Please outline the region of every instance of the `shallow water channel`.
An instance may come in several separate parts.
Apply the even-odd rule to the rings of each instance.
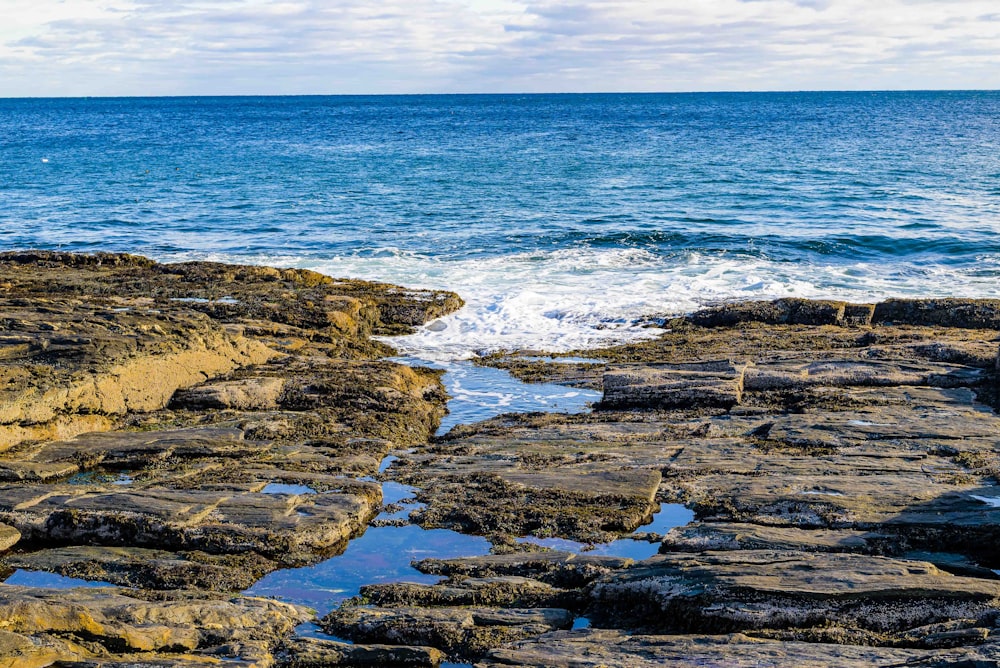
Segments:
[[[369,527],[365,534],[351,541],[343,554],[309,567],[279,571],[267,575],[247,590],[248,594],[272,597],[309,606],[322,616],[350,597],[357,595],[363,585],[404,581],[431,584],[441,581],[440,576],[422,574],[411,566],[412,561],[427,558],[449,558],[479,556],[489,553],[490,544],[486,539],[443,529],[423,529],[414,525]],[[598,392],[551,384],[529,384],[519,381],[503,370],[477,366],[468,362],[434,363],[414,358],[395,358],[405,364],[430,366],[445,370],[443,381],[451,398],[448,404],[449,413],[443,420],[437,435],[442,435],[456,425],[478,422],[503,413],[540,411],[573,413],[586,411],[602,395]],[[657,553],[659,544],[626,537],[604,545],[590,546],[568,540],[525,537],[521,540],[565,551],[645,559]],[[402,504],[403,510],[396,513],[382,513],[375,520],[403,519],[420,506],[415,502],[413,488],[394,482],[382,482],[384,504]],[[643,532],[662,533],[691,521],[693,513],[679,504],[663,504],[651,523],[641,528]],[[300,633],[321,638],[333,638],[320,632],[315,624],[300,626]],[[396,457],[388,456],[379,471],[384,472]],[[586,618],[579,618],[574,627],[581,628],[590,625]],[[467,664],[443,664],[455,668]]]
[[[415,525],[370,526],[363,535],[350,541],[344,553],[309,567],[282,570],[267,574],[244,593],[305,605],[324,615],[358,593],[363,585],[404,581],[431,584],[441,580],[440,576],[422,574],[411,566],[411,562],[427,558],[452,558],[477,556],[489,553],[490,543],[484,538],[444,529],[423,529]],[[414,358],[395,358],[398,362],[444,369],[443,381],[451,398],[448,404],[449,413],[443,420],[437,435],[442,435],[456,425],[478,422],[504,413],[541,411],[575,413],[584,411],[601,396],[599,392],[551,384],[529,384],[519,381],[503,370],[477,366],[469,362],[434,363]],[[644,559],[656,554],[659,544],[626,537],[607,544],[592,546],[562,539],[525,537],[520,540],[564,551]],[[382,482],[383,504],[403,506],[401,511],[381,513],[375,520],[405,520],[418,506],[414,488],[394,482]],[[93,582],[46,573],[18,570],[7,579],[6,583],[43,587],[112,586],[107,583]],[[692,512],[677,504],[663,504],[651,523],[639,529],[643,532],[664,533],[674,527],[686,524],[693,518]],[[308,494],[317,492],[305,486],[273,483],[262,492],[278,494]],[[314,623],[299,627],[300,634],[344,641],[324,634]],[[397,457],[390,455],[383,460],[379,472],[383,474]],[[584,618],[578,618],[574,628],[582,628],[590,623]],[[468,664],[449,663],[446,667],[457,668]]]
[[[489,552],[490,544],[485,538],[466,535],[446,529],[423,529],[414,525],[398,526],[372,526],[361,536],[351,541],[343,554],[309,567],[277,571],[269,574],[252,586],[246,593],[272,597],[309,606],[322,615],[337,607],[343,601],[358,594],[362,585],[405,581],[431,584],[440,581],[440,576],[422,574],[410,565],[413,561],[426,558],[451,558],[484,555]],[[438,430],[440,436],[456,425],[478,422],[507,412],[583,412],[601,393],[549,384],[525,384],[502,370],[477,366],[469,362],[436,363],[416,358],[393,358],[400,363],[428,366],[445,370],[443,381],[451,398],[448,403],[449,411]],[[415,489],[399,483],[388,481],[382,483],[384,505],[401,504],[404,510],[394,513],[382,513],[375,520],[406,519],[411,511],[419,507],[414,498]],[[396,458],[390,454],[381,464],[380,473],[384,472]]]

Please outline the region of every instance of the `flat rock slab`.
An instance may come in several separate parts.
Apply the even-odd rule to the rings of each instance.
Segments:
[[[18,461],[55,466],[73,464],[78,470],[94,468],[101,465],[123,469],[138,469],[171,457],[243,457],[264,452],[267,443],[245,441],[242,430],[230,427],[193,427],[150,431],[121,431],[83,434],[69,440],[50,442],[30,451],[18,453]],[[0,471],[9,464],[0,459]]]
[[[103,493],[88,492],[86,488],[70,486],[0,487],[0,517],[7,517],[19,531],[31,536],[33,540],[198,550],[214,553],[240,553],[252,551],[266,557],[298,559],[343,545],[350,536],[360,531],[377,512],[381,499],[379,487],[373,483],[358,483],[354,494],[336,493],[297,495],[226,491],[154,489]]]
[[[623,408],[630,407],[663,408],[696,406],[729,408],[741,402],[746,365],[736,365],[726,362],[708,362],[710,363],[671,366],[658,365],[654,366],[609,369],[603,376],[603,398],[600,404],[602,408]]]
[[[974,384],[982,378],[982,370],[965,366],[931,363],[918,364],[889,361],[844,359],[844,360],[825,359],[818,361],[807,360],[767,361],[748,366],[742,377],[743,387],[748,391],[802,389],[812,386],[842,387],[873,386],[909,386],[960,387]]]
[[[493,441],[470,443],[451,441],[439,448],[460,451],[460,455],[439,459],[427,466],[425,457],[405,457],[394,463],[395,475],[404,482],[422,488],[417,498],[428,505],[410,516],[422,526],[452,528],[482,535],[560,535],[583,541],[604,542],[640,526],[656,509],[655,499],[661,479],[660,471],[636,466],[624,466],[586,459],[557,467],[554,460],[537,462],[532,453],[519,450],[517,442],[499,439]]]
[[[844,388],[851,387],[891,387],[908,386],[961,387],[975,384],[982,379],[982,369],[952,364],[934,363],[917,364],[887,361],[846,359],[800,360],[791,359],[739,364],[728,362],[715,362],[669,365],[662,364],[608,368],[603,377],[604,396],[598,407],[605,409],[638,408],[730,408],[742,402],[744,392],[781,391],[800,391],[819,386]]]
[[[518,608],[559,608],[578,607],[584,602],[578,593],[561,590],[535,579],[515,576],[499,576],[482,578],[453,578],[443,583],[428,585],[409,583],[392,583],[363,586],[359,596],[364,600],[378,606],[488,606]]]
[[[659,555],[598,581],[593,588],[594,610],[600,617],[671,632],[683,632],[695,628],[735,631],[841,625],[891,635],[951,619],[976,619],[1000,604],[1000,582],[952,575],[928,563],[854,554],[790,552],[762,550]]]
[[[959,441],[969,438],[995,436],[1000,419],[995,415],[976,409],[973,405],[974,398],[968,394],[956,394],[954,400],[949,402],[944,396],[941,403],[930,405],[889,406],[873,410],[857,411],[814,411],[776,416],[761,436],[772,441],[807,447],[815,445],[833,447],[866,441],[899,439],[904,440],[926,439]]]
[[[332,666],[342,666],[354,668],[377,668],[387,666],[398,668],[436,668],[447,658],[443,652],[432,647],[369,644],[365,645],[349,644],[315,638],[295,637],[285,642],[282,651],[276,656],[276,665],[280,668],[328,668]]]
[[[438,607],[430,608],[408,607],[374,608],[347,606],[335,611],[323,618],[321,624],[328,633],[363,643],[381,643],[411,645],[425,645],[439,648],[450,655],[465,657],[477,657],[489,649],[517,639],[539,635],[553,630],[570,628],[574,615],[565,609],[542,608],[530,609],[474,607]]]
[[[772,526],[747,523],[715,522],[707,523],[693,522],[685,526],[672,529],[664,536],[660,552],[697,552],[731,550],[764,550],[869,553],[878,554],[890,537],[879,533],[851,530],[805,529],[794,527]]]
[[[277,567],[276,563],[253,553],[238,555],[213,555],[201,552],[181,553],[135,547],[72,546],[6,556],[4,562],[9,566],[28,570],[54,572],[60,575],[110,583],[121,586],[164,590],[194,588],[203,590],[237,592],[249,588],[256,580]]]
[[[4,619],[4,630],[44,642],[48,639],[64,637],[86,639],[104,646],[110,653],[200,651],[231,643],[274,642],[311,616],[303,609],[274,601],[253,598],[215,599],[187,595],[165,596],[158,600],[142,600],[113,589],[54,590],[0,585],[0,619]]]
[[[503,472],[498,475],[506,482],[537,490],[564,493],[600,503],[631,502],[640,502],[653,503],[661,480],[661,474],[657,471],[640,469],[626,470],[591,470],[583,469],[577,471],[576,475],[557,472],[521,470]]]
[[[413,563],[416,569],[427,574],[481,578],[512,576],[528,577],[563,588],[581,587],[604,575],[628,567],[634,563],[632,559],[609,556],[578,554],[556,551],[545,551],[492,555],[452,559],[426,559]]]
[[[609,666],[627,666],[631,668],[658,668],[664,666],[683,668],[747,668],[796,666],[803,668],[862,668],[900,666],[938,667],[951,666],[1000,666],[1000,649],[993,645],[945,651],[934,651],[807,642],[780,642],[753,638],[743,635],[691,636],[633,635],[611,630],[595,630],[561,631],[522,641],[491,651],[476,664],[481,668],[499,668],[503,666],[516,666],[546,668],[605,668]]]

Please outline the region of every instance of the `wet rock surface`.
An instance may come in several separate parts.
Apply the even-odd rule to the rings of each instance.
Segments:
[[[468,606],[419,607],[392,606],[388,607],[344,607],[326,616],[323,621],[323,628],[334,635],[348,635],[355,641],[412,645],[429,645],[441,648],[451,655],[465,659],[476,658],[489,649],[519,639],[538,636],[558,629],[569,629],[574,617],[568,610],[556,608],[507,608]]]
[[[295,625],[311,617],[307,611],[280,602],[246,597],[232,598],[194,593],[162,593],[145,598],[115,589],[80,589],[69,591],[0,585],[0,612],[11,658],[25,661],[14,665],[48,665],[52,663],[94,659],[113,665],[117,662],[127,663],[126,656],[154,655],[152,659],[192,664],[215,655],[235,657],[249,664],[266,660],[272,646],[292,631]]]
[[[604,398],[589,415],[512,415],[453,430],[448,436],[401,459],[392,471],[418,488],[427,508],[415,517],[424,524],[484,532],[508,554],[419,565],[452,579],[430,588],[381,587],[368,602],[381,608],[461,599],[462,579],[519,577],[547,583],[565,593],[564,608],[589,620],[592,630],[559,631],[493,648],[480,659],[483,666],[718,665],[996,665],[1000,658],[992,641],[1000,624],[997,577],[1000,531],[1000,484],[997,477],[1000,419],[997,414],[998,303],[986,300],[898,300],[876,305],[783,300],[721,306],[668,323],[670,330],[657,340],[584,353],[597,362],[524,361],[524,355],[499,355],[483,361],[533,380],[604,388]],[[661,502],[680,502],[695,510],[696,522],[665,533],[658,557],[607,564],[589,577],[564,578],[575,556],[528,552],[513,537],[529,534],[595,541],[633,529]],[[616,492],[586,482],[595,471],[614,471],[626,483]],[[653,496],[641,482],[646,471],[659,476]],[[559,487],[535,484],[560,475]]]
[[[457,295],[325,277],[315,272],[201,263],[163,265],[135,256],[102,254],[93,256],[35,252],[0,254],[0,540],[6,566],[112,583],[130,588],[49,590],[0,584],[0,665],[211,665],[272,666],[274,652],[312,612],[278,602],[236,595],[263,575],[278,568],[314,563],[342,550],[381,509],[381,487],[371,479],[388,451],[427,441],[444,413],[445,394],[437,372],[406,367],[379,359],[390,350],[370,336],[401,332],[462,305]]]
[[[457,295],[328,278],[314,272],[200,263],[165,265],[126,255],[38,253],[0,254],[0,548],[8,570],[47,571],[121,586],[64,590],[0,584],[0,665],[23,666],[235,666],[437,665],[447,658],[491,666],[723,665],[884,666],[1000,665],[1000,577],[1000,443],[998,337],[1000,303],[990,300],[894,300],[880,304],[793,300],[724,305],[666,322],[667,332],[655,340],[558,359],[502,354],[482,361],[526,378],[603,389],[605,398],[588,414],[510,414],[432,438],[447,400],[438,372],[393,364],[373,335],[400,333],[461,306]],[[400,521],[488,536],[494,553],[461,559],[422,559],[415,568],[441,578],[437,583],[374,583],[319,621],[324,632],[359,644],[294,635],[293,628],[315,615],[297,606],[237,594],[271,570],[312,564],[340,552],[383,508],[378,478],[413,485],[419,505]],[[641,536],[658,543],[660,554],[643,560],[546,549],[545,539],[605,542],[639,530],[663,503],[682,503],[696,513],[692,524]],[[381,475],[378,463],[391,451],[399,458]]]
[[[597,629],[582,631],[558,632],[536,639],[518,642],[492,652],[476,666],[484,668],[497,668],[501,666],[546,666],[550,668],[601,668],[605,666],[626,666],[640,668],[663,666],[691,667],[718,666],[745,668],[764,666],[796,666],[812,668],[859,668],[875,666],[918,666],[923,668],[953,666],[994,666],[1000,658],[1000,648],[990,645],[935,651],[899,649],[858,645],[791,641],[779,642],[749,637],[742,634],[702,636],[664,635],[653,636]]]
[[[446,658],[444,653],[434,647],[394,645],[366,645],[350,644],[320,639],[306,638],[293,638],[287,642],[277,656],[277,665],[283,668],[326,668],[330,666],[347,666],[355,668],[390,666],[397,668],[422,668],[439,666]]]

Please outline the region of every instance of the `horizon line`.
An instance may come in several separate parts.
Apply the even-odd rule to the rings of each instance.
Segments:
[[[740,95],[804,94],[837,93],[873,94],[886,93],[1000,93],[1000,88],[971,89],[959,88],[916,88],[912,89],[823,89],[773,90],[701,90],[679,91],[572,91],[550,92],[431,92],[409,93],[233,93],[211,94],[115,95],[74,95],[70,96],[48,95],[0,96],[0,100],[69,100],[110,99],[173,99],[196,98],[285,98],[292,97],[311,98],[348,97],[403,97],[520,96],[524,97],[533,96],[638,95],[696,95],[717,94]]]

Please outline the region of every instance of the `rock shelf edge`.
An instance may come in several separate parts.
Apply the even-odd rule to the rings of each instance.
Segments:
[[[60,590],[0,584],[0,666],[419,666],[460,659],[481,666],[793,665],[797,666],[1000,665],[1000,577],[1000,423],[997,386],[1000,300],[889,300],[876,305],[792,299],[719,305],[666,323],[668,331],[655,340],[607,348],[532,359],[502,353],[482,361],[526,379],[602,389],[604,398],[588,414],[509,414],[432,438],[448,400],[438,372],[386,362],[391,350],[372,336],[403,333],[461,307],[458,295],[325,276],[311,271],[197,262],[163,265],[136,255],[35,252],[0,253],[0,540],[5,568],[48,571],[116,586]],[[319,621],[322,628],[355,644],[295,636],[294,628],[315,615],[302,607],[238,594],[266,573],[333,557],[382,510],[381,490],[374,478],[414,485],[421,505],[411,522],[486,536],[494,547],[488,556],[418,562],[418,569],[441,577],[439,584],[375,583]],[[526,535],[602,543],[641,528],[661,503],[683,503],[695,511],[696,521],[662,535],[643,534],[661,553],[645,561],[546,550],[516,539]],[[398,459],[380,475],[379,462],[392,451]],[[591,628],[570,629],[583,616]]]

